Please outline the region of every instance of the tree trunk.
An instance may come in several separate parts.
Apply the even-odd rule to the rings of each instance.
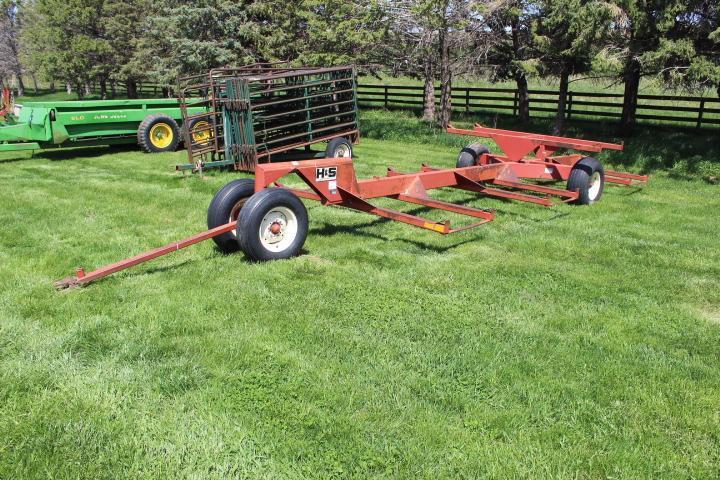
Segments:
[[[100,93],[101,99],[105,100],[107,97],[107,82],[106,77],[102,76],[99,80]]]
[[[116,95],[116,82],[115,80],[111,80],[110,83],[111,99],[115,99]]]
[[[641,67],[637,59],[633,58],[628,62],[624,76],[625,86],[624,92],[623,107],[620,124],[620,134],[626,134],[632,133],[636,123],[636,115],[638,95],[640,81]]]
[[[452,88],[452,74],[450,64],[450,59],[449,44],[447,40],[448,31],[447,27],[443,27],[440,32],[440,59],[441,81],[441,94],[439,122],[441,128],[446,129],[450,123],[452,104],[451,94]]]
[[[431,58],[426,58],[425,65],[424,97],[423,104],[423,120],[430,122],[434,122],[435,118],[435,106],[434,65]]]
[[[162,87],[161,90],[161,96],[164,98],[171,98],[171,93],[170,88],[166,87]]]
[[[17,76],[16,74],[17,82],[17,92],[18,92],[17,96],[20,97],[24,96],[25,90],[24,84],[23,80],[22,75],[18,74]]]
[[[564,66],[560,74],[560,84],[558,105],[553,132],[554,135],[561,135],[563,131],[566,112],[566,106],[570,71]]]
[[[85,81],[83,86],[84,88],[84,95],[87,96],[91,95],[93,90],[90,83],[91,82]]]
[[[133,99],[138,98],[137,89],[137,84],[135,80],[133,79],[127,79],[126,82],[126,90],[127,96],[129,99]]]
[[[79,82],[77,82],[75,86],[75,88],[78,99],[82,99],[84,98],[84,94],[83,85]]]
[[[514,67],[516,68],[514,76],[516,81],[518,92],[518,119],[520,123],[525,124],[529,122],[529,97],[527,77],[525,72],[518,67]],[[511,20],[511,32],[513,48],[513,54],[516,60],[519,60],[523,57],[520,36],[519,15],[514,15]]]
[[[37,78],[33,71],[30,73],[33,84],[34,93],[38,93],[39,88],[38,85]]]
[[[515,76],[518,92],[518,120],[523,124],[529,123],[530,115],[530,101],[526,73],[518,71]]]
[[[53,94],[56,90],[55,82],[53,79],[49,84],[49,89]]]
[[[72,92],[72,86],[70,82],[66,82],[66,92],[67,94],[71,94]]]

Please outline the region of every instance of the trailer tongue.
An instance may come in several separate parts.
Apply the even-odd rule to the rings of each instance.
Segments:
[[[80,267],[75,275],[54,283],[58,289],[84,285],[114,273],[211,238],[223,252],[242,250],[251,260],[260,261],[289,258],[300,253],[308,232],[307,210],[299,198],[318,201],[325,205],[341,206],[397,221],[442,234],[449,234],[477,227],[493,220],[495,216],[494,211],[468,207],[433,199],[428,194],[429,190],[448,187],[471,191],[487,196],[505,198],[548,206],[560,203],[591,204],[600,199],[605,182],[627,185],[645,183],[649,179],[645,176],[606,171],[598,161],[580,154],[552,155],[560,149],[593,152],[609,149],[622,150],[622,145],[491,129],[477,126],[472,130],[448,129],[448,133],[493,138],[504,151],[504,155],[492,154],[482,146],[472,145],[462,151],[456,168],[439,169],[423,165],[419,172],[405,174],[388,167],[387,176],[361,180],[357,179],[351,158],[341,158],[257,164],[254,179],[234,180],[220,190],[210,204],[207,231],[87,273]],[[470,224],[453,227],[449,221],[437,222],[418,216],[372,205],[370,201],[377,198],[389,198],[470,217]],[[307,189],[285,187],[278,181],[290,174],[296,174],[308,185]],[[528,182],[527,180],[567,181],[567,188],[559,188]],[[468,155],[472,162],[467,165]]]

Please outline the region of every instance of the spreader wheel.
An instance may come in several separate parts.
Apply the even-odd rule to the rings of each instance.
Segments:
[[[214,136],[213,128],[208,120],[201,118],[195,118],[190,121],[188,125],[188,130],[192,144],[199,146],[205,146],[210,144]]]
[[[240,212],[237,229],[238,243],[242,251],[251,259],[255,261],[264,261],[290,258],[299,254],[306,239],[308,231],[308,215],[305,206],[296,195],[287,190],[279,188],[269,188],[256,193],[248,199],[244,207]]]
[[[207,219],[208,229],[212,229],[230,222],[237,220],[241,210],[247,201],[254,193],[254,179],[238,179],[227,184],[216,193],[209,206],[208,210]],[[221,251],[225,253],[231,253],[236,251],[240,248],[237,242],[236,230],[231,231],[212,238]]]
[[[147,116],[142,122],[137,130],[138,143],[145,152],[150,153],[165,152],[176,151],[180,139],[180,130],[175,120],[167,115],[159,114],[155,114]]]
[[[326,158],[352,158],[352,145],[347,139],[343,138],[336,138],[329,141],[326,150]]]
[[[489,147],[479,143],[474,143],[461,150],[456,163],[456,168],[463,168],[477,165],[478,160],[483,154],[490,153]]]
[[[576,163],[573,167],[569,176],[567,186],[567,190],[574,191],[579,191],[579,197],[574,203],[580,205],[589,205],[600,200],[604,189],[605,177],[604,169],[601,163],[593,157],[585,157]]]

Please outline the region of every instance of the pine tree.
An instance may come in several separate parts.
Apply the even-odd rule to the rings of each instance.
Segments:
[[[536,63],[533,59],[532,44],[532,24],[537,12],[531,0],[511,0],[487,17],[488,28],[496,39],[496,43],[488,53],[488,62],[491,68],[491,80],[498,80],[510,79],[515,81],[518,92],[518,118],[522,124],[529,122],[530,114],[530,99],[528,89],[528,76],[537,72]]]
[[[539,72],[544,75],[554,75],[559,77],[559,98],[554,129],[556,135],[562,133],[566,112],[566,105],[570,76],[590,71],[594,57],[600,53],[614,12],[606,2],[592,0],[545,0],[538,3],[539,9],[533,25],[533,49]]]
[[[43,73],[45,78],[53,79],[58,78],[75,87],[79,97],[86,93],[92,78],[99,72],[107,69],[106,63],[111,51],[109,43],[104,37],[102,22],[103,0],[35,0],[27,14],[27,24],[23,31],[22,40],[27,52],[27,57],[34,70]]]
[[[614,62],[617,66],[617,74],[624,83],[623,107],[620,125],[621,132],[625,134],[632,132],[635,126],[638,97],[641,77],[658,74],[658,68],[650,59],[656,55],[664,55],[668,44],[662,41],[675,26],[677,18],[687,9],[684,0],[615,0],[618,7],[622,10],[624,19],[615,23],[611,33],[615,52],[621,52],[614,60],[607,63],[612,67]]]
[[[233,66],[254,62],[260,59],[258,46],[262,41],[262,23],[252,16],[252,3],[229,0],[161,0],[155,9],[149,14],[145,32],[138,41],[135,61],[142,65],[146,65],[153,80],[168,86],[175,86],[179,76],[206,72],[213,68],[229,65]]]
[[[18,96],[24,96],[23,68],[20,57],[20,47],[19,40],[21,25],[21,3],[17,0],[0,0],[0,77],[9,79],[14,76],[17,86],[17,92]]]

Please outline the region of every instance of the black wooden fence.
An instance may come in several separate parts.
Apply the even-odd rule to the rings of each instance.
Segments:
[[[720,125],[720,99],[709,97],[652,95],[638,95],[637,122],[668,123],[696,127]],[[518,115],[518,90],[506,88],[454,87],[452,93],[453,112],[478,113],[491,113]],[[567,118],[604,121],[621,119],[623,94],[570,91],[567,98]],[[361,107],[406,108],[423,108],[423,86],[380,85],[366,85],[358,85],[358,102]],[[530,112],[547,116],[556,112],[559,99],[559,92],[550,90],[530,90]]]

